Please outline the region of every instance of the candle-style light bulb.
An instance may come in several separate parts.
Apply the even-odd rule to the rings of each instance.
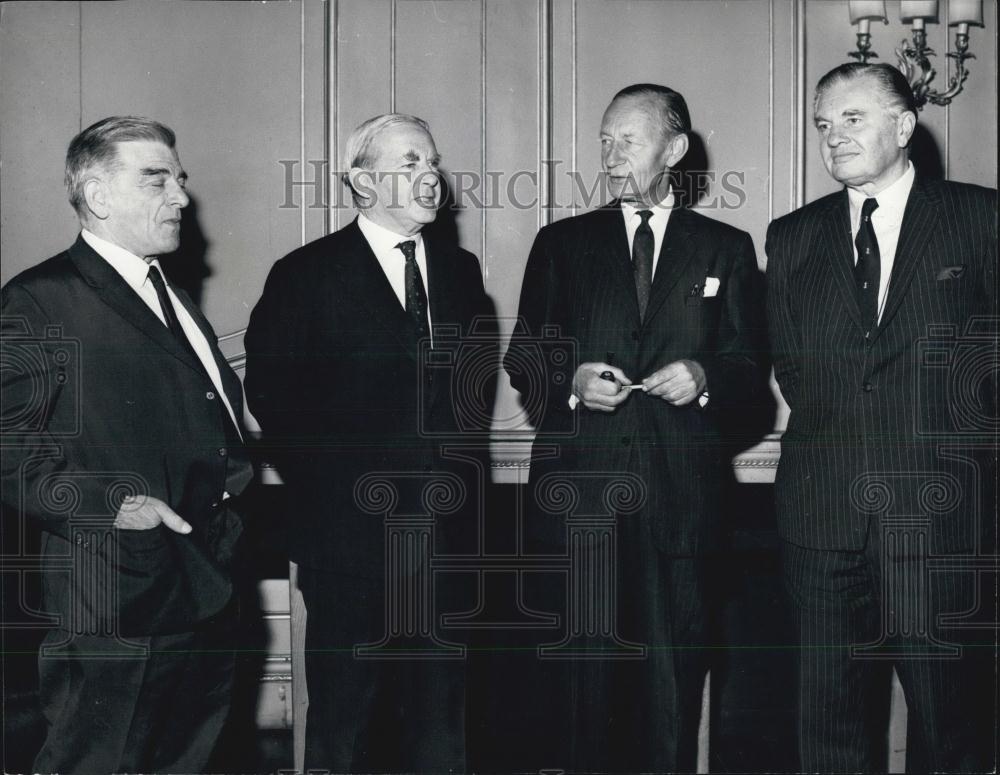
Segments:
[[[914,30],[921,30],[925,28],[925,20],[930,19],[936,19],[938,15],[938,4],[937,0],[901,0],[900,7],[900,18],[904,23],[910,21]]]

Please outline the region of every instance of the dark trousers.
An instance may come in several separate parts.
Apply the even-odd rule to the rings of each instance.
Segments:
[[[386,633],[383,580],[357,578],[299,566],[299,584],[307,610],[305,663],[309,703],[306,727],[305,768],[341,773],[384,772],[465,772],[465,661],[412,658],[386,660],[355,657],[354,646],[379,642]],[[446,575],[439,586],[452,582]]]
[[[942,627],[938,616],[969,611],[974,605],[975,574],[946,571],[925,573],[920,558],[896,551],[896,542],[884,542],[891,547],[885,552],[877,521],[873,518],[866,548],[859,552],[812,550],[787,543],[783,544],[783,567],[786,586],[796,606],[800,639],[799,664],[799,750],[802,771],[843,772],[885,772],[886,700],[893,666],[903,688],[908,709],[907,772],[949,771],[960,772],[985,771],[993,733],[994,713],[989,697],[996,689],[991,648],[967,644],[956,654],[950,645],[963,646],[959,632]]]
[[[617,601],[612,615],[617,621],[616,633],[623,643],[645,646],[645,656],[633,659],[624,654],[609,654],[607,659],[575,658],[568,663],[570,682],[570,732],[567,769],[579,772],[694,772],[696,767],[697,735],[706,665],[703,558],[667,556],[653,545],[645,522],[627,517],[618,519]],[[597,553],[603,551],[598,545],[590,550]],[[596,558],[589,566],[600,567]]]
[[[109,637],[75,636],[59,657],[39,655],[40,699],[49,727],[46,740],[35,761],[32,771],[44,773],[116,773],[120,772],[179,773],[202,773],[214,748],[229,711],[234,668],[233,619],[227,617],[196,632],[128,639],[147,648],[145,657]],[[43,649],[69,640],[69,632],[52,630],[43,643]]]

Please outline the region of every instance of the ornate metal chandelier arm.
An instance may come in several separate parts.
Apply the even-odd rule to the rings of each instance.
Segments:
[[[941,106],[950,104],[951,100],[961,92],[969,73],[964,64],[965,60],[976,57],[967,51],[969,39],[969,35],[959,32],[956,36],[956,51],[947,53],[947,57],[954,59],[956,63],[956,72],[949,80],[948,90],[941,92],[933,90],[930,85],[937,74],[928,58],[936,53],[926,45],[926,35],[923,30],[914,30],[912,43],[905,38],[895,52],[901,69],[911,86],[919,110],[928,102]]]
[[[948,52],[946,56],[955,60],[956,68],[954,75],[950,78],[948,90],[941,94],[933,93],[928,94],[929,100],[934,104],[942,106],[950,103],[953,97],[957,96],[962,90],[969,73],[964,64],[966,59],[974,59],[975,55],[967,52],[969,35],[958,33],[956,37],[956,51]]]

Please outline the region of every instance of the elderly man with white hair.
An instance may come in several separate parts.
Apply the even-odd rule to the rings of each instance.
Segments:
[[[413,116],[386,113],[358,126],[347,141],[344,181],[350,188],[360,215],[349,226],[297,249],[274,265],[246,335],[248,400],[263,429],[265,443],[291,492],[291,557],[299,566],[299,581],[306,607],[306,678],[309,692],[305,768],[338,772],[465,771],[464,662],[424,652],[372,660],[355,647],[379,643],[387,633],[387,615],[412,616],[434,625],[455,587],[447,575],[436,581],[434,611],[413,611],[399,591],[419,586],[420,575],[431,573],[425,560],[405,569],[388,560],[385,520],[366,509],[371,475],[386,483],[385,511],[395,515],[429,515],[429,509],[450,513],[436,521],[433,550],[448,551],[468,517],[484,470],[480,461],[451,459],[441,452],[447,440],[484,444],[490,411],[470,411],[456,402],[472,399],[490,408],[496,365],[487,356],[485,378],[476,394],[453,387],[454,380],[427,366],[427,353],[453,358],[454,374],[462,373],[462,358],[483,355],[481,348],[461,348],[476,319],[493,314],[476,257],[445,240],[425,236],[422,228],[435,220],[441,200],[438,153],[426,122]],[[428,488],[439,482],[452,496],[446,509],[428,502]],[[433,631],[414,633],[424,646],[440,641]],[[382,652],[401,646],[393,641]]]

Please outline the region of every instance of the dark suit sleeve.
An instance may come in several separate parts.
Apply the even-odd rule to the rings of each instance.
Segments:
[[[749,235],[741,231],[738,244],[733,248],[728,278],[723,289],[722,306],[714,352],[698,353],[696,358],[705,371],[710,407],[723,408],[746,406],[761,387],[764,331],[763,297],[753,244]]]
[[[557,266],[558,255],[554,230],[549,226],[538,233],[529,254],[521,289],[517,322],[504,361],[512,386],[520,392],[523,405],[528,412],[530,421],[536,429],[548,413],[567,414],[571,411],[568,406],[576,364],[576,358],[550,358],[550,353],[566,344],[562,334],[566,329],[566,309]]]
[[[315,425],[309,422],[310,407],[315,405],[312,395],[315,380],[307,379],[311,355],[308,313],[302,308],[308,305],[311,296],[302,282],[309,272],[297,271],[288,258],[277,261],[269,274],[262,296],[252,312],[245,338],[247,358],[244,387],[250,410],[261,426],[265,441],[261,450],[267,461],[278,465],[284,476],[295,467],[287,464],[305,441],[305,436],[315,432]]]
[[[83,476],[61,476],[73,472],[64,443],[79,435],[79,425],[86,411],[74,386],[80,383],[80,357],[86,357],[71,339],[46,337],[46,329],[52,321],[28,290],[16,285],[7,285],[0,296],[0,339],[3,367],[0,371],[0,403],[2,407],[3,443],[0,447],[0,473],[3,503],[18,514],[42,521],[46,530],[68,536],[66,498],[85,503],[103,503],[104,484]]]
[[[474,254],[459,249],[460,267],[462,274],[461,288],[470,301],[471,320],[467,330],[462,334],[472,341],[474,346],[461,357],[474,357],[474,365],[466,373],[464,369],[462,377],[468,381],[462,384],[463,389],[451,399],[456,402],[467,400],[484,409],[466,413],[466,417],[476,420],[476,429],[486,433],[491,431],[492,413],[498,385],[500,336],[494,303],[486,292],[479,262]]]
[[[765,249],[768,260],[766,278],[767,317],[775,375],[783,397],[790,407],[794,407],[799,380],[801,349],[800,333],[791,302],[791,292],[788,282],[791,249],[788,229],[785,224],[774,222],[768,228]]]

